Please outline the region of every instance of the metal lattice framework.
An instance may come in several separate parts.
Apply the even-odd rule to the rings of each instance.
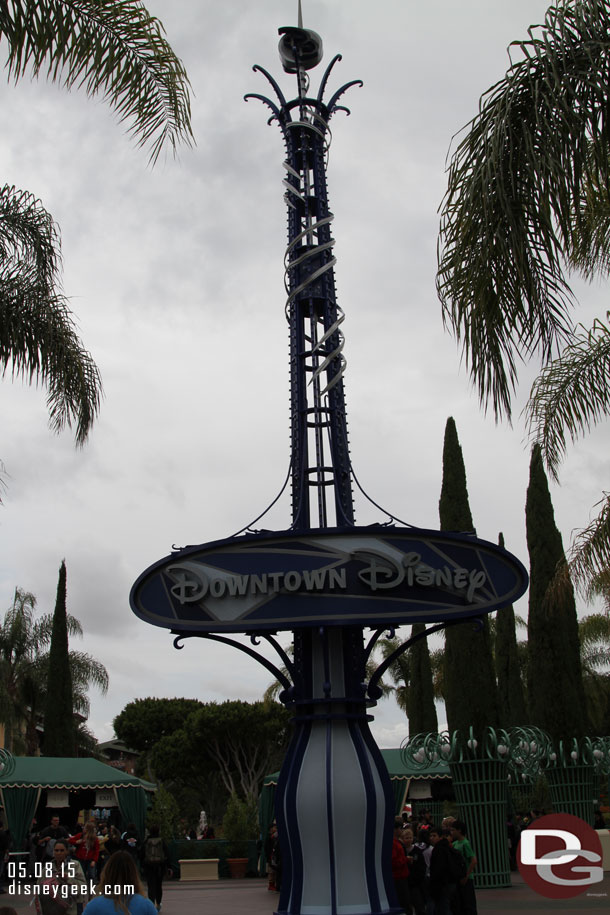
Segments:
[[[309,80],[296,37],[292,46],[299,97],[288,102],[274,78],[261,66],[253,69],[263,74],[274,90],[277,103],[263,95],[252,93],[245,97],[258,99],[272,110],[269,123],[277,122],[282,132],[286,150],[284,187],[288,213],[288,242],[284,258],[287,299],[285,309],[290,331],[291,462],[293,527],[300,529],[354,524],[354,512],[343,378],[346,366],[342,328],[344,313],[338,304],[335,284],[332,227],[333,215],[329,208],[326,175],[327,158],[331,140],[330,121],[336,111],[350,112],[338,101],[350,87],[363,84],[359,79],[346,83],[325,103],[324,96],[331,71],[342,56],[336,55],[326,69],[316,96],[308,96]],[[289,44],[292,33],[300,30],[285,30]],[[327,494],[330,490],[334,496],[332,503]]]

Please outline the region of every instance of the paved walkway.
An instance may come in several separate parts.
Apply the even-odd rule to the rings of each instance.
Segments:
[[[164,884],[164,893],[162,915],[271,915],[276,911],[279,898],[277,893],[267,891],[267,881],[259,879],[244,879],[203,882],[183,883],[170,881]],[[597,884],[573,899],[560,901],[546,899],[538,895],[525,885],[518,874],[513,874],[513,884],[510,888],[477,890],[478,915],[494,915],[498,913],[517,913],[521,915],[538,915],[543,912],[565,915],[580,915],[594,910],[610,912],[610,873],[606,873],[603,883]],[[18,896],[8,893],[0,898],[0,905],[12,905],[22,915],[34,912],[29,907],[31,896]]]

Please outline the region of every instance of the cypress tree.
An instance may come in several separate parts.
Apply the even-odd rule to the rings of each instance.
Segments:
[[[573,587],[565,569],[566,563],[561,535],[555,523],[554,512],[539,445],[535,445],[532,451],[526,503],[526,527],[530,566],[528,633],[528,696],[531,723],[544,729],[555,739],[578,737],[586,733],[587,726],[578,633],[578,625]],[[558,583],[557,572],[563,567],[566,573]]]
[[[479,736],[485,726],[498,727],[497,694],[493,665],[488,619],[484,617],[481,631],[476,631],[471,620],[445,629],[445,649],[444,664],[445,694],[448,728],[466,734],[472,725],[475,734]],[[443,477],[439,505],[440,527],[443,531],[473,532],[474,527],[469,505],[465,468],[461,449],[454,420],[450,417],[446,423],[443,453]]]
[[[72,684],[69,661],[69,656],[66,605],[66,561],[62,561],[59,574],[50,648],[47,684],[47,692],[44,723],[44,756],[70,757],[75,755],[75,727],[73,713],[73,701]]]
[[[495,647],[494,652],[498,694],[498,707],[500,723],[503,728],[527,724],[525,696],[519,661],[516,634],[514,609],[512,604],[498,611],[496,618]],[[504,538],[501,532],[499,538],[499,546],[504,548]]]
[[[423,637],[409,649],[410,681],[407,699],[407,713],[409,724],[409,734],[413,736],[419,733],[438,733],[438,722],[434,698],[431,665],[427,639]],[[425,624],[417,623],[412,626],[411,636],[415,636],[425,630]]]

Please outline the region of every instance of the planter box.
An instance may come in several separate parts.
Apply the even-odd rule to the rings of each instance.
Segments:
[[[231,878],[245,878],[248,867],[248,857],[243,857],[241,858],[227,858],[227,863],[229,867]]]
[[[180,881],[195,881],[218,880],[218,858],[200,859],[179,859],[180,871]]]

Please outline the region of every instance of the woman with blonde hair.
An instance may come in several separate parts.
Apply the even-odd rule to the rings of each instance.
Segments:
[[[95,895],[85,907],[86,915],[116,915],[121,912],[125,915],[157,915],[157,910],[155,906],[144,894],[144,889],[133,857],[128,851],[118,851],[110,856],[102,871],[98,885],[95,890]]]
[[[97,876],[97,864],[100,852],[100,845],[97,835],[95,822],[91,820],[85,824],[83,831],[67,839],[69,844],[76,847],[75,857],[81,863],[86,879],[93,881]]]

